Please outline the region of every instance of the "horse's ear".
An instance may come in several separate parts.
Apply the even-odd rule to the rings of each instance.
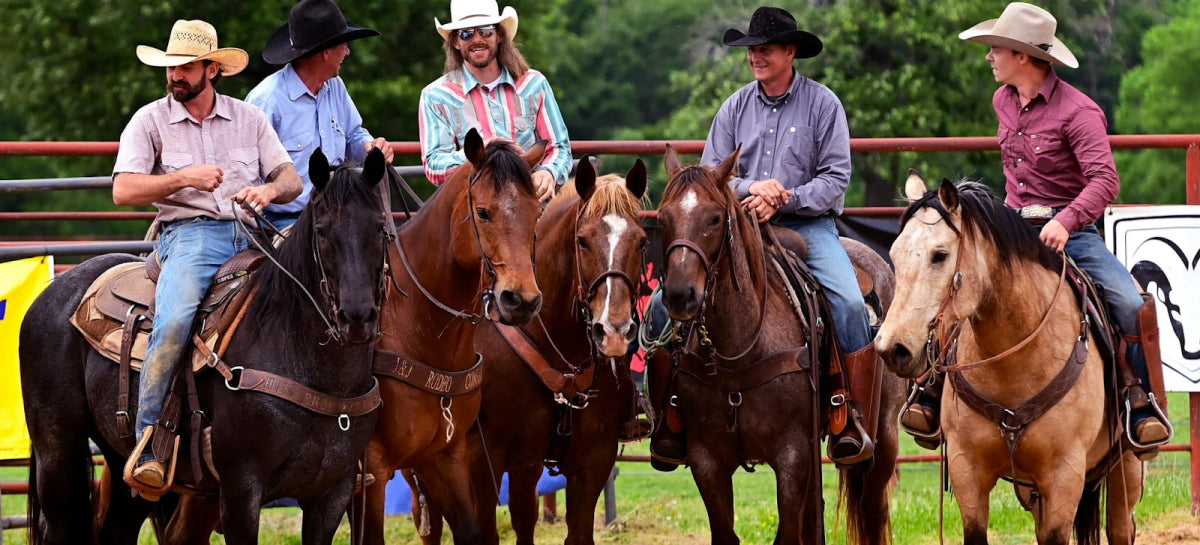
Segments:
[[[586,201],[590,199],[595,190],[597,174],[591,162],[591,156],[585,155],[580,159],[576,169],[575,182],[576,191],[582,201]]]
[[[952,213],[956,212],[959,205],[959,197],[957,187],[948,179],[943,179],[938,195],[940,200],[947,211]]]
[[[464,139],[464,151],[466,157],[476,170],[481,169],[483,165],[485,157],[485,146],[481,136],[476,129],[471,128],[466,135]]]
[[[641,200],[644,196],[647,184],[647,170],[645,165],[641,158],[637,158],[634,165],[631,167],[626,176],[626,187],[637,199]]]
[[[547,152],[548,140],[539,140],[524,153],[523,158],[531,170],[536,167],[537,167],[543,160]]]
[[[737,148],[716,167],[715,171],[716,179],[722,183],[727,182],[736,171],[737,164],[740,154],[741,145],[739,144]]]
[[[330,178],[330,169],[328,161],[320,148],[316,148],[312,153],[309,160],[309,167],[308,171],[310,180],[313,184],[316,191],[322,191],[326,186]]]
[[[915,168],[910,168],[908,176],[905,183],[905,200],[913,202],[921,199],[927,190],[927,182]]]
[[[682,165],[676,150],[670,143],[667,143],[664,155],[664,166],[669,179],[674,178],[676,174],[682,170]]]
[[[378,148],[372,148],[365,161],[362,174],[364,181],[372,186],[377,185],[383,178],[385,174],[386,160],[382,151]]]

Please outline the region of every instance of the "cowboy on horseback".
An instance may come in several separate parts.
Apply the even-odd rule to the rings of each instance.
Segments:
[[[217,33],[211,24],[197,20],[175,22],[165,51],[143,45],[137,48],[138,58],[146,65],[166,68],[168,95],[139,109],[124,129],[113,173],[113,200],[116,205],[143,206],[153,203],[158,209],[156,221],[164,226],[157,247],[162,269],[155,293],[156,311],[153,330],[140,376],[136,432],[141,453],[126,482],[133,488],[155,490],[163,488],[167,470],[146,446],[166,396],[172,372],[188,341],[197,309],[220,265],[247,246],[248,240],[236,226],[234,200],[260,208],[272,203],[287,203],[300,194],[302,184],[287,153],[262,112],[250,104],[216,93],[215,84],[222,77],[239,73],[248,65],[248,53],[238,48],[217,48]]]
[[[808,246],[806,262],[824,290],[832,311],[840,357],[831,365],[846,372],[829,372],[827,391],[840,393],[830,396],[833,406],[842,406],[852,397],[862,410],[843,428],[831,430],[830,457],[840,464],[855,464],[872,458],[873,442],[863,428],[874,429],[878,416],[877,404],[866,393],[854,398],[853,392],[878,392],[876,378],[883,371],[871,340],[867,309],[851,262],[839,240],[834,218],[841,213],[850,177],[849,133],[844,108],[830,89],[796,72],[792,60],[817,56],[824,46],[816,35],[800,30],[792,14],[780,8],[759,7],[752,16],[747,34],[731,28],[724,35],[725,46],[747,46],[747,60],[756,80],[730,97],[716,114],[700,163],[714,167],[741,145],[736,172],[730,183],[743,205],[760,223],[772,220],[801,234]],[[651,451],[660,461],[682,463],[686,457],[683,441],[664,430],[652,438]]]
[[[1058,77],[1053,66],[1079,67],[1075,56],[1055,35],[1057,21],[1048,11],[1030,4],[1015,2],[1009,4],[999,18],[985,21],[959,34],[960,39],[989,44],[987,59],[997,82],[1003,84],[993,96],[993,106],[999,120],[998,134],[1006,182],[1007,204],[1040,228],[1040,240],[1048,246],[1067,255],[1103,289],[1104,299],[1127,346],[1123,357],[1114,357],[1127,436],[1136,448],[1152,448],[1170,440],[1170,426],[1151,389],[1151,371],[1161,369],[1154,301],[1142,298],[1129,272],[1108,250],[1094,223],[1118,195],[1120,183],[1106,132],[1107,122],[1103,112],[1090,98]],[[932,438],[921,443],[934,448],[940,435],[939,408],[943,380],[934,374],[932,380],[918,387],[917,399],[902,412],[901,425],[919,438]]]

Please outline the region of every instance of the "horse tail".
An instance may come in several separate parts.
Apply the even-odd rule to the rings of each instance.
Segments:
[[[37,468],[36,453],[30,448],[28,481],[27,504],[27,542],[32,545],[36,545],[41,542],[39,531],[41,510],[37,490]]]
[[[876,543],[891,543],[891,518],[887,516],[889,488],[891,472],[881,478],[878,474],[882,465],[894,468],[894,464],[879,464],[877,459],[875,466],[867,467],[863,465],[848,467],[839,467],[838,504],[838,512],[842,512],[843,508],[847,518],[847,543],[853,544]]]
[[[1075,516],[1074,527],[1078,545],[1100,545],[1101,515],[1101,500],[1105,486],[1102,482],[1085,483],[1083,493]]]

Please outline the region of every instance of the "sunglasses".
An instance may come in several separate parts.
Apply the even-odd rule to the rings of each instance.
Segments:
[[[481,37],[485,39],[491,38],[495,33],[496,28],[495,25],[487,25],[474,28],[463,29],[458,31],[458,38],[462,41],[467,41],[472,39],[477,31]]]

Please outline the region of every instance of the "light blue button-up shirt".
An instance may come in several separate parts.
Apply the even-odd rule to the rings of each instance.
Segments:
[[[312,186],[308,171],[309,157],[319,146],[331,166],[341,165],[345,160],[362,161],[366,156],[366,144],[374,139],[362,125],[362,118],[339,76],[325,82],[316,95],[312,94],[290,64],[266,78],[248,93],[246,101],[259,107],[265,112],[304,182],[303,192],[297,199],[285,204],[271,204],[268,209],[277,213],[293,213],[301,211],[308,204]]]

